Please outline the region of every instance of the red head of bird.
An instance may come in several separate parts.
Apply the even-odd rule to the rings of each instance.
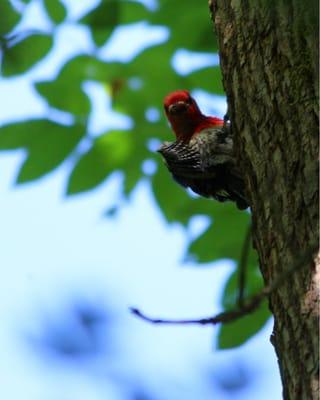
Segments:
[[[200,132],[204,129],[212,127],[223,126],[224,121],[218,118],[205,116],[200,110],[196,102],[187,90],[178,90],[167,95],[164,100],[164,107],[166,115],[176,136],[177,140],[185,142],[189,142],[193,135]]]

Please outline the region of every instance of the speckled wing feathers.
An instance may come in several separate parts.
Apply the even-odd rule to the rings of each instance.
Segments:
[[[172,143],[168,142],[163,143],[159,150],[164,158],[167,167],[176,181],[182,186],[191,188],[194,192],[202,196],[215,198],[217,200],[223,202],[228,200],[235,201],[239,209],[244,209],[249,207],[244,194],[244,183],[239,170],[234,161],[232,139],[228,133],[220,127],[219,129],[211,129],[205,130],[194,136],[189,143],[178,141]]]

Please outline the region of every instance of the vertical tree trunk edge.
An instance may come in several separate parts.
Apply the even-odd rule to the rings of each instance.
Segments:
[[[277,276],[290,267],[299,256],[315,246],[319,242],[318,137],[318,3],[313,0],[302,2],[295,0],[238,0],[209,0],[209,6],[220,49],[220,60],[230,119],[232,123],[237,158],[245,179],[252,212],[254,243],[259,255],[260,265],[266,284],[270,284]],[[319,255],[305,261],[304,266],[293,274],[290,280],[276,290],[270,297],[269,303],[275,322],[271,340],[276,350],[283,387],[283,398],[287,400],[302,400],[319,399],[319,290],[320,276]]]

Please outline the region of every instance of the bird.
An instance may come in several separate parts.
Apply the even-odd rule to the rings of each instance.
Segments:
[[[175,181],[185,188],[189,188],[198,195],[208,198],[212,198],[220,202],[233,201],[240,210],[250,207],[245,194],[245,186],[242,174],[236,162],[234,153],[233,140],[230,121],[226,118],[224,120],[216,117],[203,115],[197,103],[187,90],[177,90],[167,95],[164,100],[164,108],[165,114],[170,124],[176,139],[174,142],[164,142],[158,150],[162,156],[168,169]]]

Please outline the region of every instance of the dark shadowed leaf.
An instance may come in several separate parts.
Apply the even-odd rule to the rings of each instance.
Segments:
[[[61,1],[62,0],[44,0],[44,4],[46,8],[48,14],[52,21],[57,24],[61,23],[66,18],[67,12],[65,7]]]
[[[246,268],[246,283],[244,295],[246,299],[258,293],[263,287],[263,281],[260,270],[259,271],[257,260],[257,256],[256,252],[252,250],[252,255],[250,255],[250,258]],[[222,300],[222,304],[225,310],[229,310],[235,307],[238,296],[238,284],[239,272],[237,267],[235,271],[231,275],[227,281],[225,286]]]
[[[10,76],[20,74],[25,72],[47,55],[52,46],[53,41],[51,35],[41,34],[34,34],[24,38],[16,44],[6,48],[3,52],[2,72],[3,76]]]
[[[131,193],[136,186],[140,179],[141,179],[142,175],[141,169],[139,164],[137,164],[134,160],[131,161],[134,161],[131,165],[126,165],[129,166],[124,168],[124,173],[123,192],[125,196],[127,196]]]
[[[215,215],[215,205],[213,200],[196,197],[194,198],[189,195],[186,189],[177,184],[173,179],[161,160],[159,160],[159,168],[152,178],[152,188],[156,201],[165,217],[168,222],[179,222],[186,226],[193,215],[206,215],[210,217]],[[157,156],[161,159],[160,155]]]
[[[20,123],[6,125],[0,129],[0,150],[8,150],[21,148],[27,150],[27,156],[22,165],[17,178],[17,183],[21,183],[37,179],[50,172],[60,164],[63,160],[69,156],[84,134],[84,128],[78,125],[70,126],[64,126],[48,120],[33,120]]]
[[[262,329],[270,317],[270,312],[268,308],[267,301],[264,301],[255,312],[239,319],[231,323],[220,325],[217,344],[218,349],[228,349],[240,346]]]
[[[267,302],[265,300],[255,312],[236,321],[229,324],[221,325],[219,328],[218,340],[217,344],[219,348],[230,348],[239,346],[245,342],[262,328],[271,316],[270,312],[267,306]],[[246,271],[247,279],[246,277],[245,296],[247,299],[256,294],[263,288],[263,281],[257,262],[257,253],[252,249],[249,259]],[[236,307],[236,303],[238,296],[238,267],[231,275],[228,280],[224,289],[222,303],[225,310],[230,310]]]
[[[150,14],[146,7],[142,4],[137,2],[132,1],[102,0],[102,2],[94,9],[82,18],[80,22],[90,27],[94,41],[99,46],[105,43],[105,42],[116,27],[122,25],[136,22],[148,19]]]
[[[80,22],[90,27],[94,41],[99,46],[103,44],[110,35],[113,30],[117,25],[119,21],[120,11],[120,2],[117,0],[102,0],[100,4],[81,19]]]
[[[153,177],[152,183],[152,187],[155,198],[165,217],[168,222],[173,222],[177,221],[181,222],[186,225],[189,220],[190,215],[183,213],[183,209],[187,206],[186,205],[193,201],[189,196],[185,190],[174,182],[170,174],[164,165],[161,165],[156,173]]]
[[[188,82],[188,86],[192,88],[198,88],[205,89],[212,93],[220,95],[224,95],[224,91],[222,83],[222,77],[220,67],[216,66],[217,67],[212,67],[201,69],[191,73],[191,74],[187,75],[186,80]]]
[[[19,20],[20,19],[20,15],[12,6],[10,1],[8,0],[1,0],[0,13],[0,37],[8,33],[12,30]]]
[[[217,51],[217,41],[215,37],[210,19],[209,11],[208,7],[200,5],[193,0],[187,0],[178,3],[171,0],[159,0],[159,10],[150,18],[153,23],[168,26],[171,31],[170,46],[176,49],[179,48],[184,48],[197,51]]]

